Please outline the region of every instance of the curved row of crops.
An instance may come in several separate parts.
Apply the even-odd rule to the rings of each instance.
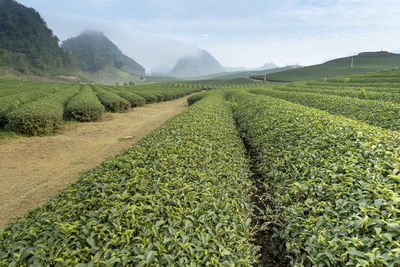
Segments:
[[[274,90],[295,92],[308,93],[312,93],[332,95],[362,99],[371,100],[380,100],[387,101],[395,103],[400,104],[400,97],[399,90],[397,89],[398,92],[382,92],[376,91],[369,89],[368,90],[364,87],[361,87],[353,89],[342,89],[340,90],[332,88],[327,89],[323,89],[308,87],[302,87],[295,85],[296,86],[278,87],[273,87]]]
[[[87,266],[142,266],[159,265],[182,266],[248,266],[255,262],[256,247],[251,244],[251,234],[250,220],[253,209],[250,198],[252,186],[245,154],[245,150],[236,130],[230,107],[221,94],[215,93],[205,98],[174,118],[132,147],[84,174],[78,182],[61,191],[47,203],[7,226],[0,234],[0,266],[69,266],[79,264]]]
[[[70,99],[65,108],[65,116],[69,119],[79,121],[96,121],[101,117],[105,110],[104,106],[103,106],[90,86],[84,86],[77,95]]]
[[[400,134],[314,109],[272,97],[240,92],[232,93],[231,99],[237,124],[257,164],[256,168],[264,181],[267,192],[264,196],[266,206],[265,217],[267,222],[265,227],[285,240],[286,251],[291,258],[291,264],[297,266],[400,266],[400,224],[398,219],[400,215],[400,171],[400,162],[399,158]]]
[[[23,105],[27,103],[57,91],[57,88],[53,87],[49,87],[44,89],[36,90],[32,90],[10,95],[0,98],[0,127],[3,127],[8,121],[7,117],[10,112]]]
[[[259,83],[253,81],[253,80],[245,78],[235,78],[237,79],[225,80],[206,80],[192,81],[191,84],[195,86],[200,86],[204,89],[221,88],[219,87],[232,88],[244,86],[251,86],[259,84]]]
[[[275,97],[299,104],[323,110],[333,114],[342,115],[354,119],[366,122],[369,124],[393,130],[400,130],[400,105],[392,102],[375,100],[369,100],[331,95],[311,93],[306,93],[290,91],[279,91],[264,88],[250,91],[253,93],[268,95],[268,96]]]
[[[131,107],[143,106],[144,104],[170,100],[201,90],[199,86],[177,87],[165,87],[164,85],[132,86],[123,87],[115,86],[52,84],[35,84],[31,90],[23,90],[19,93],[12,94],[10,90],[6,87],[6,93],[10,94],[0,98],[0,127],[5,128],[17,132],[30,135],[39,135],[52,133],[64,120],[89,121],[94,121],[100,119],[104,111],[117,112],[125,112]],[[21,83],[26,87],[30,83]],[[17,87],[13,90],[18,91]],[[4,88],[0,88],[0,93],[3,89]],[[19,83],[14,82],[17,86]]]
[[[10,112],[7,116],[8,123],[12,129],[18,132],[33,135],[48,134],[54,131],[63,121],[64,107],[67,102],[79,92],[80,86],[73,86],[66,89],[57,91],[57,92],[50,94],[21,106]]]

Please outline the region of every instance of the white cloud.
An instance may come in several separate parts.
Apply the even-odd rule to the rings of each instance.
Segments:
[[[330,59],[347,56],[365,51],[378,51],[382,48],[388,51],[392,51],[400,47],[400,35],[394,37],[376,34],[367,35],[347,34],[341,35],[334,34],[322,36],[323,38],[312,37],[304,39],[299,39],[295,38],[282,40],[280,39],[267,39],[263,41],[249,42],[240,42],[220,44],[212,44],[205,47],[220,60],[223,65],[236,67],[240,66],[255,67],[261,66],[267,62],[273,62],[281,66],[289,64],[296,64],[309,65],[321,63],[330,57]]]
[[[148,68],[164,65],[172,66],[180,55],[190,53],[198,47],[207,49],[225,66],[235,66],[258,67],[269,61],[282,65],[289,63],[312,64],[320,62],[327,58],[340,57],[356,51],[375,50],[397,50],[400,46],[400,21],[398,13],[400,9],[400,0],[283,0],[278,3],[271,0],[250,0],[246,2],[235,0],[205,1],[173,0],[157,1],[153,0],[137,3],[121,0],[70,0],[71,8],[60,8],[63,2],[39,0],[22,0],[38,8],[50,26],[61,40],[74,36],[86,28],[101,30],[127,54]]]

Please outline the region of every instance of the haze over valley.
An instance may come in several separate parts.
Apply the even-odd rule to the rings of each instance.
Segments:
[[[241,67],[255,69],[270,61],[279,66],[292,65],[309,65],[321,63],[325,58],[336,58],[367,51],[395,51],[400,49],[400,38],[397,30],[400,26],[397,17],[396,10],[400,10],[400,2],[393,1],[282,1],[278,4],[274,1],[217,1],[162,1],[147,1],[143,2],[131,1],[72,1],[68,2],[37,0],[23,0],[21,3],[40,12],[48,25],[62,41],[78,35],[87,28],[102,32],[119,47],[121,51],[145,67],[147,71],[164,65],[172,69],[181,57],[193,54],[199,49],[208,51],[212,55],[225,67]]]

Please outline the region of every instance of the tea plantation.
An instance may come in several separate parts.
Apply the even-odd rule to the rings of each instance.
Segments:
[[[127,86],[73,85],[49,84],[16,93],[7,88],[0,99],[0,103],[9,103],[0,112],[4,127],[32,134],[50,133],[65,119],[88,121],[97,119],[104,111],[123,112],[129,108],[154,102],[170,100],[190,93],[205,90],[188,98],[189,108],[131,147],[83,174],[76,183],[62,190],[45,204],[16,219],[0,232],[0,266],[400,266],[400,82],[400,68],[388,71],[294,83],[255,83],[250,80],[204,81]]]

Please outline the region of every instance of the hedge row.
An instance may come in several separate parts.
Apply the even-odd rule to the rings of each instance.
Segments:
[[[145,105],[146,102],[144,98],[139,95],[132,92],[131,92],[125,88],[121,87],[114,87],[112,88],[114,92],[123,98],[129,101],[132,108],[133,107],[137,107]]]
[[[46,87],[48,88],[39,89],[31,91],[27,91],[17,94],[15,94],[0,98],[0,127],[3,127],[8,122],[7,118],[7,114],[19,107],[31,101],[33,101],[39,98],[55,92],[58,89],[54,87]]]
[[[60,125],[63,120],[64,106],[68,101],[70,99],[77,94],[80,88],[79,84],[56,92],[21,106],[8,114],[7,119],[12,130],[20,133],[32,135],[37,135],[48,134],[52,132]]]
[[[144,98],[146,103],[152,103],[171,100],[182,97],[188,94],[201,91],[201,89],[196,87],[182,88],[161,87],[161,84],[157,87],[153,86],[146,89],[143,87],[125,87],[130,92],[136,94]]]
[[[107,111],[116,112],[125,112],[130,108],[130,104],[129,101],[108,90],[104,89],[99,86],[94,86],[92,87],[101,103],[102,103]]]
[[[175,117],[131,148],[84,174],[78,182],[61,191],[47,203],[7,226],[0,236],[0,265],[65,266],[141,266],[248,266],[255,262],[256,248],[250,243],[251,237],[250,219],[253,208],[250,200],[252,185],[248,178],[249,172],[244,148],[234,125],[231,110],[221,95],[214,95],[204,99]]]
[[[132,92],[137,94],[146,100],[145,101],[146,104],[158,102],[158,96],[153,93],[149,91],[144,91],[132,90]]]
[[[187,100],[188,102],[189,107],[190,106],[204,98],[206,96],[207,92],[203,92],[201,93],[190,96]]]
[[[86,85],[81,89],[79,93],[68,102],[65,109],[65,116],[67,119],[81,121],[83,122],[88,121],[96,121],[101,117],[105,110],[104,106],[100,102],[90,86]]]
[[[400,134],[307,107],[271,97],[244,93],[233,93],[234,118],[249,147],[267,189],[265,196],[267,229],[285,239],[286,249],[291,258],[291,264],[295,266],[400,266],[400,241],[400,195],[399,156]]]
[[[400,93],[399,88],[393,87],[386,87],[384,88],[365,85],[353,86],[349,86],[345,84],[327,83],[317,83],[310,82],[306,83],[297,83],[287,84],[279,86],[272,86],[272,89],[276,90],[287,91],[298,91],[308,93],[316,93],[337,95],[354,97],[358,98],[391,101],[391,96],[399,98]]]
[[[354,119],[366,122],[366,123],[388,129],[395,130],[400,130],[400,105],[391,102],[375,100],[368,100],[337,96],[333,95],[327,95],[311,93],[307,93],[283,91],[278,91],[267,89],[260,89],[256,90],[251,90],[251,93],[262,94],[290,101],[291,102],[296,103],[326,111],[332,114],[342,115]]]
[[[166,94],[159,91],[161,90],[157,90],[151,89],[153,90],[141,91],[137,91],[138,95],[143,94],[144,91],[146,94],[150,94],[153,98],[153,102],[161,102],[166,100],[165,95]]]
[[[285,91],[297,92],[310,93],[324,94],[333,95],[363,99],[372,100],[379,100],[388,101],[396,103],[400,103],[400,96],[398,88],[392,88],[397,92],[391,92],[376,90],[374,88],[370,88],[362,87],[341,89],[332,87],[324,88],[320,88],[303,86],[299,86],[295,84],[288,87],[283,87],[273,88],[274,90]]]

